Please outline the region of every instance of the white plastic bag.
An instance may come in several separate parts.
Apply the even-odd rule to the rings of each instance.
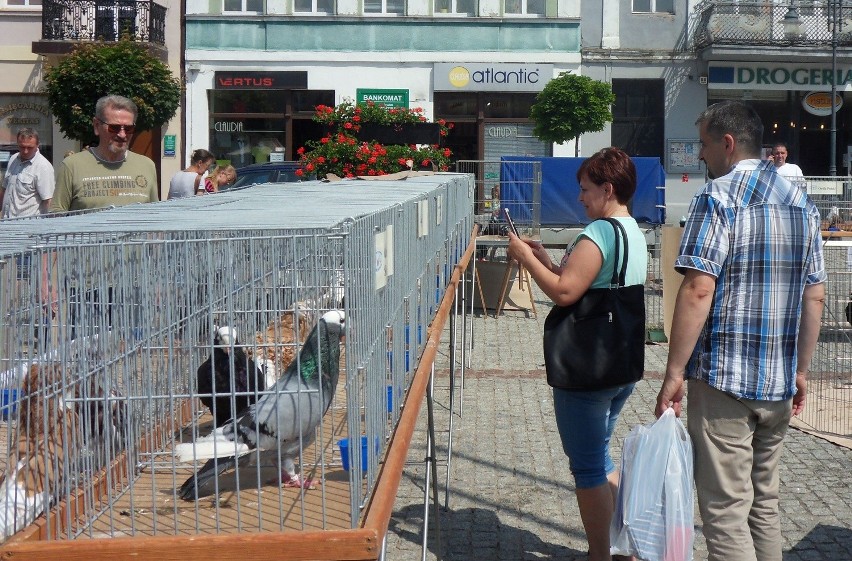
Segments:
[[[644,561],[692,561],[694,536],[693,457],[691,442],[685,427],[670,408],[654,422],[648,425],[634,427],[625,439],[622,454],[620,484],[610,534],[612,554],[633,555]]]

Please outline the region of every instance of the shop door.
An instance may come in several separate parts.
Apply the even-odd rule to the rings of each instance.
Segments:
[[[503,156],[548,157],[552,155],[552,147],[551,143],[545,143],[533,135],[534,124],[526,122],[519,122],[515,123],[507,122],[485,122],[484,127],[484,160],[489,161],[498,160]]]

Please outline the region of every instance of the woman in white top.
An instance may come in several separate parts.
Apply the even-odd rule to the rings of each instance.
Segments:
[[[204,149],[196,149],[191,156],[191,163],[185,170],[177,172],[170,181],[170,187],[168,196],[168,200],[193,196],[197,191],[201,182],[203,174],[215,163],[215,158],[213,154]]]

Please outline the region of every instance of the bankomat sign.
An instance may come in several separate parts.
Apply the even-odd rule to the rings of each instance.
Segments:
[[[553,64],[486,64],[480,63],[462,64],[440,63],[434,65],[434,91],[490,91],[513,92],[540,92],[553,76]]]

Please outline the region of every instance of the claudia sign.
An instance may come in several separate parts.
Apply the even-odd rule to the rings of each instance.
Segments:
[[[832,111],[831,96],[831,92],[810,92],[802,98],[802,107],[809,113],[818,116],[826,116],[830,115]],[[841,95],[835,95],[834,108],[836,113],[842,107],[843,99]]]
[[[540,92],[553,76],[553,64],[494,64],[472,63],[463,64],[437,63],[434,67],[434,90],[439,91],[489,91],[512,92]]]
[[[833,73],[831,66],[816,64],[805,64],[787,65],[753,62],[741,63],[710,63],[708,69],[708,89],[777,90],[818,90],[827,91],[834,82],[838,91],[852,90],[852,68],[841,66]]]

